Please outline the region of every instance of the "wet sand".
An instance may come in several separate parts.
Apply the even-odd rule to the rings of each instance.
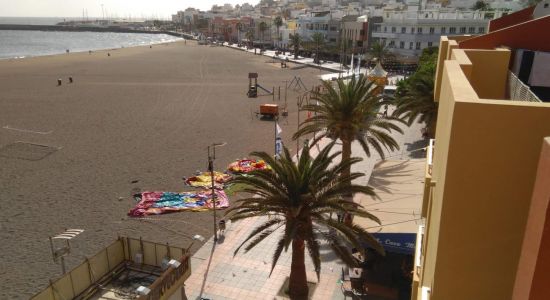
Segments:
[[[229,162],[256,150],[273,152],[274,122],[257,119],[254,113],[261,103],[272,103],[272,96],[247,99],[248,72],[259,72],[259,83],[265,87],[282,86],[281,107],[284,103],[284,81],[299,76],[309,88],[318,82],[319,70],[308,68],[296,70],[282,69],[265,57],[221,47],[198,46],[195,42],[179,43],[96,52],[0,61],[0,241],[0,299],[26,299],[46,286],[49,279],[60,275],[61,267],[52,262],[48,237],[69,228],[80,228],[86,231],[72,241],[73,252],[66,260],[69,269],[100,250],[121,234],[186,247],[190,245],[192,236],[198,234],[208,237],[212,235],[212,212],[186,212],[153,217],[142,221],[127,217],[127,212],[135,203],[131,194],[145,190],[178,191],[186,190],[181,177],[193,175],[196,170],[205,170],[207,165],[207,145],[216,142],[227,142],[227,146],[217,149],[216,170],[224,170]],[[288,117],[280,121],[284,141],[295,153],[296,145],[290,138],[297,126],[297,92],[288,90]],[[63,86],[57,86],[57,78],[63,78]],[[74,77],[74,83],[68,84],[68,76]],[[200,245],[195,243],[191,251],[196,251]],[[43,145],[30,147],[29,143]]]

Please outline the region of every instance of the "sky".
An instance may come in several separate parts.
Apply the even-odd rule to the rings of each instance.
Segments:
[[[88,17],[100,17],[103,15],[102,6],[107,15],[112,17],[127,18],[128,16],[140,18],[142,17],[149,18],[169,18],[179,10],[184,10],[188,7],[192,7],[203,10],[209,10],[214,4],[221,5],[225,3],[229,3],[233,5],[247,2],[253,5],[257,4],[259,0],[185,0],[0,0],[0,16],[7,17],[83,17],[83,10],[87,10]]]

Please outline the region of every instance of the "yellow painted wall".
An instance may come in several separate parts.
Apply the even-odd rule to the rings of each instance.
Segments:
[[[297,28],[297,22],[294,20],[288,20],[287,23],[287,28],[291,30],[296,30]]]
[[[473,66],[471,73],[470,83],[480,98],[491,99],[505,99],[508,73],[508,67],[511,55],[510,50],[503,50],[463,50],[470,60]],[[452,52],[459,52],[459,50],[455,50]]]
[[[441,79],[439,114],[436,136],[436,146],[432,179],[433,187],[427,222],[426,254],[421,285],[432,288],[431,300],[476,299],[493,300],[510,299],[512,292],[534,180],[542,139],[550,134],[550,104],[479,99],[457,60],[444,61]],[[478,61],[488,53],[477,54],[473,56],[471,79],[476,80],[487,71],[479,69],[487,63]],[[497,93],[495,87],[478,87],[484,94]],[[497,53],[497,61],[504,61],[507,54]],[[454,54],[455,60],[462,56]]]

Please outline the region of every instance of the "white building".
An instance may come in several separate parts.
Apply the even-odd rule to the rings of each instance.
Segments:
[[[387,45],[394,54],[405,57],[418,57],[421,53],[422,49],[439,45],[440,36],[445,35],[449,36],[470,34],[474,35],[487,33],[489,20],[495,18],[502,16],[502,11],[487,12],[477,11],[453,11],[431,10],[419,10],[417,11],[385,11],[383,15],[383,22],[378,24],[374,24],[372,35],[373,40]]]

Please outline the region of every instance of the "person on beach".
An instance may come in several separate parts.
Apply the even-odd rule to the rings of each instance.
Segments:
[[[225,235],[226,223],[224,219],[221,219],[219,222],[218,229],[219,227],[220,234],[221,234]]]

